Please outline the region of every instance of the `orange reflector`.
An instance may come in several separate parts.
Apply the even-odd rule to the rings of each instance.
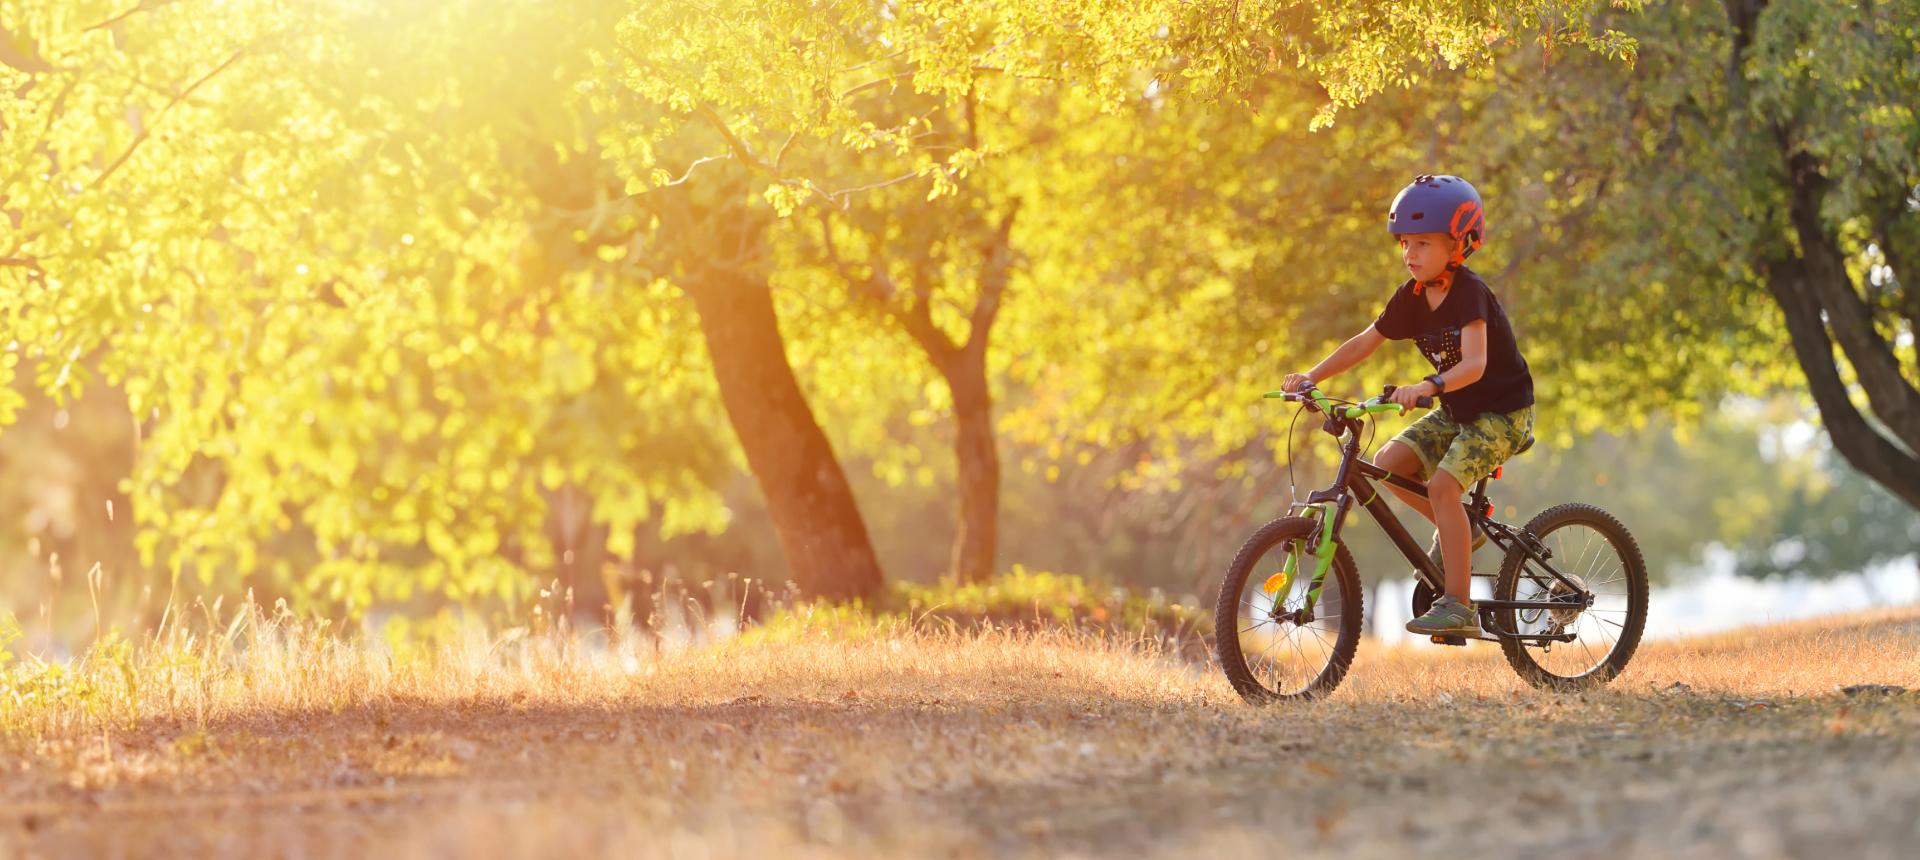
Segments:
[[[1501,479],[1503,472],[1503,467],[1497,466],[1492,475],[1493,479],[1497,480]]]
[[[1287,572],[1283,571],[1274,574],[1266,580],[1263,586],[1263,591],[1268,594],[1277,594],[1285,590],[1289,583],[1290,577]]]

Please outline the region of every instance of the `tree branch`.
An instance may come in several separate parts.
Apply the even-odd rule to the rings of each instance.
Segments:
[[[1814,157],[1803,151],[1786,152],[1786,134],[1777,133],[1787,164],[1791,186],[1790,217],[1801,246],[1804,276],[1802,282],[1826,316],[1826,323],[1857,374],[1875,414],[1909,450],[1920,451],[1920,392],[1902,376],[1898,357],[1874,326],[1872,311],[1854,287],[1841,251],[1821,220],[1820,206],[1830,183],[1819,171]]]
[[[1916,259],[1908,254],[1912,246],[1907,243],[1915,225],[1908,201],[1909,185],[1898,177],[1888,176],[1884,184],[1888,191],[1868,209],[1874,239],[1892,273],[1894,291],[1890,299],[1894,311],[1905,320],[1914,337],[1909,345],[1909,358],[1916,366],[1920,366],[1920,273],[1911,270]],[[1904,234],[1901,227],[1909,228]]]
[[[925,276],[915,276],[913,280],[913,289],[906,308],[900,317],[907,330],[933,355],[937,363],[944,358],[944,354],[952,352],[957,348],[934,324],[931,317],[931,309],[933,302],[933,286]],[[936,345],[945,349],[936,350]]]
[[[911,78],[916,73],[912,69],[879,77],[854,86],[840,93],[838,98],[843,100],[873,89],[885,86],[889,87],[895,85],[898,81]]]
[[[914,77],[917,73],[917,69],[909,69],[879,77],[854,86],[840,93],[838,98],[845,99],[873,89],[895,86],[899,82]],[[968,69],[973,72],[984,74],[1008,74],[1007,69],[993,66],[974,65]],[[1029,80],[1060,81],[1058,77],[1046,75],[1026,74],[1014,74],[1014,78],[1020,80]]]
[[[142,0],[137,5],[121,13],[86,28],[84,32],[89,32],[113,26],[141,12],[155,10],[181,1],[179,0]]]
[[[1005,291],[1010,280],[1013,256],[1010,240],[1011,231],[1021,203],[1017,198],[1010,209],[1002,218],[993,235],[985,244],[979,296],[970,316],[970,331],[964,349],[968,351],[982,351],[986,349],[990,332],[1002,304]]]
[[[774,171],[777,175],[782,173],[784,162],[799,137],[799,132],[795,131],[790,133],[788,138],[783,144],[777,154],[773,166]]]
[[[921,176],[918,170],[888,179],[865,185],[829,192],[821,192],[839,208],[845,208],[845,202],[842,198],[857,194],[880,189],[912,180]]]
[[[698,104],[693,109],[694,113],[706,121],[718,131],[735,157],[750,167],[764,174],[775,177],[779,175],[777,169],[760,158],[747,143],[739,138],[718,114],[704,104]]]
[[[160,123],[171,109],[190,96],[194,91],[217,75],[233,65],[252,49],[250,45],[238,50],[229,58],[174,96],[154,117],[152,122],[141,128],[125,151],[108,166],[89,186],[89,190],[99,187],[125,163]]]
[[[838,254],[832,238],[830,214],[822,209],[820,216],[822,242],[828,258],[839,274],[861,298],[873,304],[898,322],[929,355],[936,367],[945,373],[948,364],[960,349],[931,321],[930,304],[926,297],[927,289],[917,285],[915,291],[920,297],[918,301],[909,300],[905,309],[893,300],[901,292],[879,262],[870,262],[868,275],[856,276],[849,265]]]
[[[878,278],[877,266],[864,277],[856,277],[852,270],[837,252],[837,247],[832,237],[831,216],[826,210],[820,210],[819,217],[822,245],[828,259],[842,279],[869,300],[883,305],[889,302],[892,290],[890,281],[883,288]]]
[[[887,55],[839,70],[839,73],[847,74],[861,70],[871,66],[877,63],[898,58],[907,54],[907,49],[901,49]]]
[[[659,186],[640,191],[628,196],[629,199],[642,196],[651,192],[680,185],[689,180],[696,169],[707,163],[724,160],[732,157],[731,153],[719,155],[702,157],[692,162],[680,177],[671,180]]]

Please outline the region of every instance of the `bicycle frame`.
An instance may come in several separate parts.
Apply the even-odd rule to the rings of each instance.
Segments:
[[[1375,520],[1418,575],[1436,595],[1445,593],[1444,572],[1436,569],[1428,555],[1391,510],[1375,481],[1391,484],[1426,497],[1429,491],[1427,484],[1398,475],[1359,456],[1360,426],[1354,418],[1329,415],[1324,430],[1342,441],[1342,455],[1332,486],[1312,493],[1303,507],[1319,524],[1306,541],[1316,554],[1316,569],[1304,604],[1310,614],[1333,558],[1335,542],[1356,499]],[[1548,562],[1553,553],[1528,534],[1491,518],[1492,506],[1485,493],[1486,478],[1477,483],[1465,504],[1470,526],[1478,526],[1504,554],[1518,550],[1567,587],[1582,606],[1591,606],[1594,596]],[[1482,629],[1493,637],[1542,642],[1573,641],[1574,634],[1524,634],[1501,630],[1493,622],[1497,610],[1566,609],[1573,601],[1483,599],[1475,603],[1482,616]],[[1291,575],[1293,562],[1290,553],[1285,571]]]

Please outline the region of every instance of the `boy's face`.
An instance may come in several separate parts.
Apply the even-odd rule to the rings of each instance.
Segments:
[[[1398,238],[1404,262],[1412,276],[1421,281],[1433,281],[1443,273],[1451,257],[1454,243],[1451,237],[1444,233],[1403,234]]]

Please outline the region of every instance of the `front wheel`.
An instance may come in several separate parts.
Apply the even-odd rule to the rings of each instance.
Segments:
[[[1495,614],[1503,632],[1527,635],[1572,636],[1566,641],[1527,641],[1503,636],[1500,644],[1511,666],[1529,683],[1545,689],[1576,690],[1604,685],[1624,669],[1640,641],[1647,611],[1648,585],[1645,565],[1636,542],[1620,521],[1595,506],[1573,503],[1548,508],[1523,527],[1549,555],[1547,563],[1566,578],[1557,577],[1522,547],[1513,547],[1504,559],[1495,587],[1497,600],[1560,603],[1566,608],[1501,609]]]
[[[1361,633],[1362,593],[1353,561],[1344,544],[1335,543],[1335,558],[1316,594],[1311,578],[1317,561],[1306,541],[1316,522],[1306,517],[1285,517],[1263,525],[1245,543],[1226,572],[1217,603],[1215,621],[1215,654],[1234,689],[1248,702],[1258,705],[1286,699],[1314,699],[1332,692],[1351,665]]]

